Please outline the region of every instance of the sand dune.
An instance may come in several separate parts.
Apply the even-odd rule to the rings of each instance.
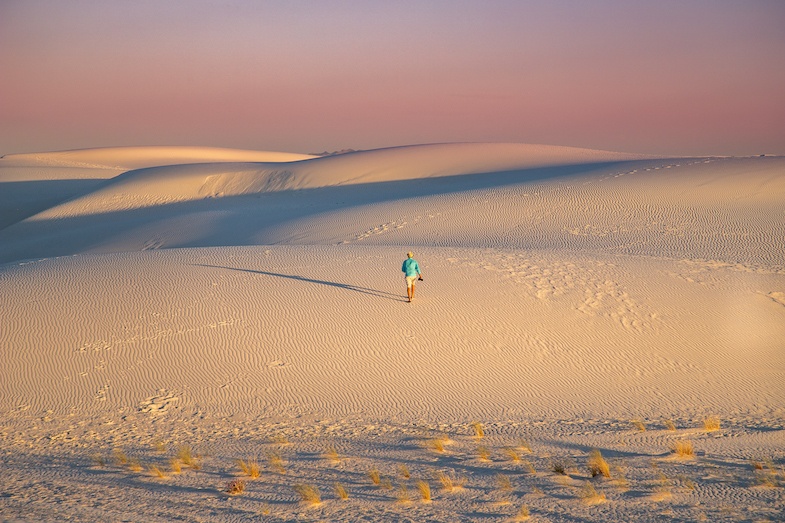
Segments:
[[[0,159],[0,190],[33,181],[17,210],[2,200],[7,225],[0,233],[0,307],[2,318],[0,398],[4,516],[38,520],[174,519],[198,507],[206,521],[243,520],[512,521],[525,505],[537,521],[722,520],[775,520],[785,515],[781,468],[785,457],[785,158],[659,158],[566,148],[509,144],[448,144],[392,148],[319,158],[219,150],[163,149],[82,151]],[[160,479],[111,457],[113,449],[125,449],[147,463],[165,466],[177,447],[187,444],[201,451],[203,468]],[[227,497],[222,490],[239,473],[234,461],[253,457],[262,463],[263,477],[248,483],[246,496]],[[425,272],[413,304],[406,303],[399,263],[412,247]],[[612,479],[591,478],[585,463],[591,448],[599,448],[612,461]],[[309,508],[291,487],[306,482],[322,490],[324,503]],[[696,457],[679,459],[670,449],[676,440],[695,442]],[[438,488],[436,471],[466,479],[457,491]],[[434,503],[417,501],[416,479],[432,482]],[[377,466],[394,489],[373,486],[366,473]],[[330,493],[336,481],[348,487],[349,501]],[[607,499],[581,497],[589,483]],[[473,438],[472,421],[482,421],[486,436]],[[54,198],[63,181],[70,182],[67,198]],[[719,431],[702,425],[712,415],[720,419]],[[442,453],[432,443],[442,435],[450,440]],[[411,480],[397,472],[400,463],[411,467]],[[510,489],[499,487],[499,473],[512,481]],[[553,473],[556,461],[565,464],[567,475]]]

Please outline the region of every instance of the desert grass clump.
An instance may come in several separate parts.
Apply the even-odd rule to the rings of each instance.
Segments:
[[[141,462],[138,458],[131,458],[128,462],[128,466],[130,471],[137,472],[141,472],[144,468]]]
[[[268,452],[267,456],[270,467],[280,474],[286,474],[286,470],[284,466],[284,460],[278,452]]]
[[[583,486],[579,494],[580,499],[585,503],[589,505],[594,505],[606,502],[606,497],[604,493],[597,491],[590,481],[586,481]]]
[[[430,503],[432,500],[431,494],[431,490],[429,484],[425,481],[421,480],[417,482],[417,487],[420,494],[420,498],[423,503]]]
[[[505,448],[503,451],[504,455],[511,461],[515,463],[520,463],[521,461],[520,455],[518,453],[514,448]]]
[[[120,449],[114,449],[113,454],[114,459],[117,465],[125,465],[129,463],[129,459],[125,452]]]
[[[513,489],[512,484],[510,479],[507,475],[501,474],[497,474],[495,477],[495,481],[498,488],[503,491],[510,491]]]
[[[169,460],[170,468],[172,474],[180,474],[182,470],[181,462],[176,458],[172,458]]]
[[[408,468],[405,464],[400,464],[398,467],[398,471],[401,477],[405,479],[409,479],[411,478],[411,474]]]
[[[226,493],[231,496],[239,495],[243,493],[245,489],[245,481],[240,479],[236,479],[227,483],[225,490]]]
[[[484,432],[482,424],[476,421],[471,424],[471,425],[474,430],[475,433],[474,438],[478,440],[484,438],[485,435]]]
[[[606,478],[611,478],[610,467],[606,460],[603,457],[598,449],[593,449],[590,454],[587,464],[591,476],[594,477],[601,475]]]
[[[513,521],[518,522],[526,521],[530,519],[530,514],[528,506],[524,504],[520,508],[516,514],[513,518]]]
[[[396,500],[398,503],[405,504],[411,503],[411,498],[410,498],[407,485],[405,483],[401,483],[396,494]]]
[[[523,439],[519,439],[517,447],[517,450],[523,452],[530,454],[533,452],[532,448],[530,444],[527,440]]]
[[[477,451],[478,459],[481,461],[485,462],[490,461],[490,452],[488,448],[485,446],[481,445],[477,447]]]
[[[551,469],[553,472],[559,475],[566,475],[566,465],[561,461],[554,461],[552,464]]]
[[[667,430],[672,431],[676,431],[676,427],[673,421],[669,419],[665,419],[664,421],[663,419],[663,424]]]
[[[195,456],[190,446],[186,445],[181,445],[178,449],[176,457],[183,465],[188,467],[194,470],[199,470],[201,467],[196,455]]]
[[[720,419],[715,416],[708,416],[703,422],[704,429],[708,432],[716,431],[720,429]]]
[[[427,448],[438,453],[445,453],[445,446],[451,441],[445,436],[438,436],[427,440],[426,444]]]
[[[341,462],[341,458],[340,456],[334,447],[330,447],[324,452],[323,457],[329,461],[333,464],[337,464]]]
[[[671,448],[675,456],[682,459],[692,459],[695,455],[693,445],[690,440],[678,440],[674,442]]]
[[[167,477],[164,471],[159,467],[155,465],[152,465],[148,467],[148,472],[153,476],[158,478],[159,479],[164,479]]]
[[[465,479],[455,479],[443,471],[438,471],[436,474],[436,478],[442,486],[442,490],[446,492],[452,492],[456,490],[462,488],[465,483]]]
[[[258,463],[254,461],[237,460],[237,464],[240,469],[244,475],[250,478],[254,479],[260,477],[260,468]]]
[[[317,505],[321,504],[321,496],[317,488],[312,485],[306,484],[296,484],[293,488],[300,497],[302,502],[308,505]]]
[[[167,449],[165,443],[164,443],[160,441],[157,441],[153,443],[153,447],[155,451],[161,454],[165,453]]]
[[[102,468],[106,466],[106,460],[103,455],[97,453],[92,456],[92,462],[97,466]]]
[[[641,420],[640,419],[636,419],[631,422],[634,427],[641,432],[646,431],[646,427],[645,423]]]
[[[367,474],[370,479],[375,486],[380,486],[381,484],[381,478],[379,470],[375,467],[374,467],[369,470]]]
[[[530,474],[534,475],[536,474],[536,470],[534,466],[531,462],[531,461],[523,459],[521,462],[524,467]]]
[[[339,483],[335,483],[334,488],[335,493],[338,498],[342,500],[347,500],[349,497],[348,491]]]

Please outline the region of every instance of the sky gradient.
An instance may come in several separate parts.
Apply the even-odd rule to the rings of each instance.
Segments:
[[[778,0],[534,1],[310,1],[0,0],[0,154],[123,145],[197,145],[300,152],[381,147],[420,143],[471,141],[538,143],[657,154],[712,155],[785,154],[785,2]]]

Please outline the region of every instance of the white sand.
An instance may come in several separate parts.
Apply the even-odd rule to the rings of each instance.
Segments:
[[[657,158],[567,148],[510,144],[452,144],[394,148],[321,158],[245,151],[143,148],[6,156],[0,163],[0,308],[2,315],[0,401],[2,460],[0,514],[6,520],[155,521],[512,521],[525,504],[533,521],[773,521],[785,519],[785,173],[785,158]],[[400,264],[411,247],[425,272],[413,304],[406,303]],[[225,484],[240,475],[236,459],[259,460],[262,477],[248,480],[243,495],[225,496]],[[183,444],[201,455],[201,469],[171,473],[169,460]],[[591,478],[585,463],[595,447],[611,462],[611,479]],[[301,504],[293,485],[307,483],[322,491],[321,505]],[[670,445],[684,438],[694,443],[694,459],[673,459]],[[466,481],[462,488],[448,493],[434,477],[439,470]],[[588,481],[607,498],[604,503],[588,504],[580,496]],[[418,501],[418,479],[430,481],[434,502]],[[366,473],[376,466],[393,489],[375,486]],[[516,451],[528,464],[506,453],[525,439],[533,452]],[[141,462],[141,471],[112,455],[116,449]],[[431,448],[437,434],[451,439],[443,454]],[[483,423],[485,438],[473,439],[472,420]],[[719,417],[720,430],[706,431],[703,420]],[[344,502],[332,490],[337,481],[350,493]],[[567,476],[552,472],[555,461],[566,465]],[[163,480],[148,470],[153,464],[167,471]],[[500,487],[499,473],[511,480],[511,490]],[[413,502],[400,503],[402,484]],[[412,471],[408,480],[397,469],[402,463]],[[338,451],[338,462],[324,455],[330,447]],[[281,455],[285,473],[268,456]]]

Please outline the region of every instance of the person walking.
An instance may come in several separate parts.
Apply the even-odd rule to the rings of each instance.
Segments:
[[[422,274],[418,262],[413,257],[413,252],[407,252],[407,259],[404,260],[402,267],[403,274],[404,272],[407,289],[408,301],[411,303],[413,299],[415,290],[415,280],[423,281]]]

